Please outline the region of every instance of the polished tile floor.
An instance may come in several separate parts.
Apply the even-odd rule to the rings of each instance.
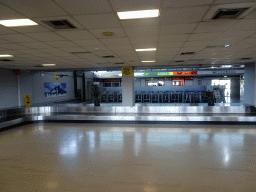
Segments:
[[[256,192],[256,130],[254,125],[173,125],[138,124],[134,125],[102,124],[75,124],[53,123],[40,123],[27,125],[0,132],[0,191],[6,192],[31,191],[67,191],[78,192],[82,191],[95,192],[224,192]]]

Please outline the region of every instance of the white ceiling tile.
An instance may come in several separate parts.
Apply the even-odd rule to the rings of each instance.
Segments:
[[[160,56],[167,56],[171,55],[172,56],[177,54],[180,49],[181,48],[159,48],[157,51],[157,55]]]
[[[186,42],[184,45],[184,47],[204,47],[208,45],[211,41],[188,41],[190,42]]]
[[[191,35],[188,40],[189,41],[212,41],[220,37],[222,33],[223,32],[218,32],[214,33],[201,33],[191,34]]]
[[[217,20],[219,21],[214,20],[214,21],[205,22],[201,22],[195,30],[194,33],[200,33],[211,32],[209,33],[216,32],[223,32],[227,30],[233,26],[236,22],[235,21],[227,20]]]
[[[250,3],[254,1],[255,0],[217,0],[213,3],[218,4],[226,4],[230,3],[234,4],[239,3]]]
[[[109,55],[115,55],[115,53],[111,51],[97,51],[93,53],[98,56]]]
[[[176,42],[172,43],[159,43],[158,49],[159,48],[163,48],[161,49],[168,48],[181,48],[183,46],[185,42]]]
[[[251,19],[253,20],[244,20],[240,21],[234,25],[231,29],[231,30],[244,31],[252,31],[254,30],[255,32],[256,28],[256,19]]]
[[[79,40],[72,41],[76,44],[84,47],[86,46],[87,47],[95,47],[96,48],[98,46],[103,46],[103,45],[99,40],[95,39],[96,40],[80,40],[78,41]]]
[[[142,0],[138,1],[122,0],[110,0],[111,4],[115,11],[119,12],[124,11],[131,11],[144,10],[155,9],[159,9],[160,7],[160,1],[158,0]]]
[[[130,43],[128,39],[129,38],[113,38],[109,39],[105,38],[107,39],[102,39],[100,40],[103,44],[108,45],[126,45],[130,44]]]
[[[170,25],[162,25],[160,28],[160,34],[161,36],[166,35],[176,35],[192,33],[195,28],[196,28],[197,24],[198,23],[195,23],[191,24],[186,24]]]
[[[0,25],[0,32],[1,36],[3,34],[13,34],[18,32],[11,30],[11,28],[4,27]]]
[[[66,15],[66,12],[64,11],[58,6],[50,0],[45,0],[42,2],[27,0],[18,1],[16,0],[1,0],[1,4],[2,3],[6,5],[20,13],[29,17],[46,17],[53,16]]]
[[[18,50],[19,52],[32,55],[35,54],[39,54],[44,52],[38,50],[32,49],[25,48],[27,49]]]
[[[86,15],[74,16],[74,18],[78,20],[85,28],[90,29],[102,29],[107,28],[105,29],[114,28],[119,28],[121,25],[118,19],[116,14],[111,13],[107,13],[105,14],[100,14]]]
[[[54,48],[46,44],[41,42],[36,42],[38,43],[20,43],[20,44],[30,48],[34,48],[38,49],[36,48],[41,49],[39,48],[44,49]]]
[[[185,34],[181,35],[169,35],[161,36],[159,37],[159,41],[160,43],[164,43],[171,42],[169,43],[179,42],[186,41],[188,39],[189,35],[190,34]]]
[[[178,8],[174,9],[170,8],[164,9],[161,11],[161,17],[160,21],[162,25],[170,24],[174,24],[187,23],[197,22],[201,21],[202,18],[206,12],[209,8],[209,6],[200,6],[198,7],[194,7]]]
[[[10,41],[5,41],[7,40],[0,39],[0,44],[11,43]]]
[[[54,41],[65,40],[64,38],[53,32],[45,32],[41,33],[25,33],[26,35],[39,41]]]
[[[85,30],[72,30],[68,31],[57,31],[56,33],[69,40],[78,40],[91,39],[95,39],[95,38],[92,34]]]
[[[126,33],[129,37],[138,37],[153,36],[157,36],[158,34],[159,27],[157,26],[145,26],[141,27],[136,27],[124,28],[124,29]]]
[[[153,44],[157,44],[158,40],[157,36],[150,36],[146,37],[134,37],[130,38],[131,44],[134,45],[138,45]]]
[[[256,19],[256,10],[254,10],[248,14],[245,18],[246,19]]]
[[[11,29],[16,32],[24,33],[28,33],[41,32],[41,33],[44,32],[50,32],[50,30],[42,26],[38,25],[34,26],[30,26],[18,27],[12,27]]]
[[[57,3],[67,11],[71,14],[76,15],[86,14],[95,13],[104,13],[111,12],[112,10],[110,6],[106,0],[98,0],[94,1],[90,0],[78,0],[74,1],[66,0],[56,0]]]
[[[87,50],[83,48],[79,47],[69,47],[65,48],[59,48],[62,50],[66,52],[86,52]]]
[[[119,45],[107,45],[108,48],[113,51],[118,50],[116,51],[121,50],[127,50],[128,51],[129,50],[134,51],[133,47],[130,45],[121,45],[117,44]]]
[[[0,9],[0,20],[15,19],[23,19],[24,17],[24,16],[17,12],[12,10],[9,8],[1,4]]]
[[[29,48],[21,45],[15,44],[0,44],[0,48],[8,49],[13,50],[18,50],[27,49]]]
[[[87,50],[91,52],[104,51],[109,51],[109,50],[106,46],[102,45],[97,45],[99,46],[81,46],[83,47]],[[97,50],[94,49],[98,48],[97,49]]]
[[[236,43],[242,39],[234,38],[230,38],[228,39],[217,39],[210,43],[209,46],[216,46],[221,45],[219,46],[224,45],[222,46],[227,45],[232,45]]]
[[[163,0],[163,5],[161,6],[166,7],[181,7],[196,6],[201,5],[212,4],[214,0],[177,0],[179,1],[171,0]]]
[[[159,18],[145,18],[143,19],[137,19],[125,20],[121,20],[121,23],[124,28],[132,27],[136,27],[147,26],[159,25],[159,20],[160,22]]]
[[[50,42],[44,42],[54,47],[60,48],[69,47],[76,47],[77,45],[69,41],[54,41]]]
[[[121,28],[110,28],[108,29],[97,29],[89,30],[95,37],[101,39],[105,38],[108,39],[120,37],[126,37],[126,34],[125,34],[123,29]],[[114,32],[114,35],[112,36],[104,36],[102,33],[104,32]]]
[[[0,35],[0,37],[1,39],[15,43],[30,42],[37,42],[36,40],[21,34],[7,34],[5,35]]]

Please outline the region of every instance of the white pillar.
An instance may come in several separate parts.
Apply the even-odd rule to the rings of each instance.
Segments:
[[[132,72],[132,75],[127,75],[127,76],[123,74],[122,77],[122,105],[125,106],[133,106],[135,105],[134,96],[135,98],[134,93],[134,76]]]
[[[255,63],[251,63],[249,64],[245,64],[245,75],[244,73],[245,79],[244,96],[244,104],[247,105],[251,105],[256,106],[256,73],[255,68],[256,70],[256,65]]]

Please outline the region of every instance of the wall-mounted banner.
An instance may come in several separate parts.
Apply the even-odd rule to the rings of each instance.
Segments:
[[[59,75],[55,75],[55,81],[59,81],[60,77]]]
[[[122,67],[122,76],[132,76],[133,74],[133,68],[131,67]]]
[[[30,107],[31,105],[30,95],[29,94],[25,94],[24,96],[24,100],[26,107]]]
[[[66,87],[66,83],[44,83],[44,87],[45,97],[50,97],[65,96],[67,95]]]

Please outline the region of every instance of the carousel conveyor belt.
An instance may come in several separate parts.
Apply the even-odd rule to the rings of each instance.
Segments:
[[[176,122],[185,123],[190,123],[194,122],[199,123],[243,123],[256,124],[256,110],[254,106],[215,106],[211,107],[207,106],[138,106],[129,107],[121,106],[103,106],[99,107],[89,106],[65,106],[47,106],[24,108],[9,109],[0,111],[0,128],[6,127],[20,123],[29,122],[55,121],[58,122],[106,122],[149,123],[172,123]]]

